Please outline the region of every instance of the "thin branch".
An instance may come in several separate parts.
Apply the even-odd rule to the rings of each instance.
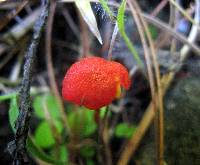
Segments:
[[[150,61],[150,55],[147,50],[148,50],[146,40],[144,34],[144,32],[146,32],[148,41],[149,41],[151,54],[152,56],[154,67],[155,67],[157,84],[158,90],[158,97],[157,94],[155,92],[155,83],[152,84],[153,81],[154,83],[152,71],[150,72],[151,74],[150,76],[148,72],[148,74],[150,78],[150,82],[152,97],[152,108],[154,109],[154,113],[157,108],[156,100],[159,99],[159,107],[160,111],[163,110],[162,95],[160,84],[161,84],[160,79],[160,72],[158,66],[158,62],[157,62],[155,49],[153,44],[153,40],[151,38],[150,34],[148,30],[148,26],[141,15],[141,12],[139,7],[136,2],[131,1],[133,2],[128,1],[129,6],[132,13],[137,26],[138,26],[138,31],[140,35],[142,41],[142,45],[144,46],[145,57],[147,65],[147,67],[152,67],[147,63],[151,63],[147,61]],[[135,146],[130,146],[129,143],[125,146],[125,148],[119,160],[119,163],[117,164],[127,164],[127,163],[130,158],[132,154],[131,152],[127,152],[127,151],[131,151],[134,147]],[[163,155],[163,147],[161,150],[160,148],[158,153],[162,153],[158,155]],[[136,138],[137,140],[137,137],[133,136],[130,140],[131,142],[133,137],[134,140]],[[141,134],[136,134],[139,136],[141,136]],[[160,160],[160,156],[159,156],[158,160]],[[151,70],[151,68],[147,69],[150,70]],[[160,135],[163,137],[163,134]],[[163,144],[163,141],[160,143]],[[163,127],[163,124],[159,124],[162,125]],[[161,139],[163,138],[158,138]]]
[[[147,14],[142,13],[144,14],[142,14],[143,16],[147,21],[148,22],[153,24],[159,28],[166,31],[168,33],[178,40],[189,46],[191,49],[192,50],[199,56],[200,54],[200,48],[196,45],[190,42],[190,40],[189,42],[187,38],[182,35],[178,33],[173,29],[167,25],[167,24],[160,20]]]
[[[169,0],[162,0],[156,7],[150,15],[155,16],[167,5],[168,1]]]
[[[0,30],[4,28],[9,22],[9,21],[15,17],[28,3],[28,1],[27,0],[23,2],[22,2],[18,5],[16,5],[18,6],[9,13],[8,12],[8,16],[7,14],[6,17],[1,20],[0,29]]]
[[[67,120],[66,114],[64,108],[64,107],[61,96],[60,96],[58,88],[56,82],[55,75],[53,67],[52,58],[52,53],[51,48],[52,42],[52,28],[54,17],[55,12],[56,8],[56,1],[52,1],[51,5],[50,6],[50,12],[47,23],[47,27],[45,39],[46,40],[45,44],[46,54],[46,59],[48,74],[50,82],[50,85],[53,92],[58,102],[59,106],[60,113],[61,115],[61,119],[64,127],[68,134],[70,135],[70,131]]]
[[[48,14],[49,1],[47,0],[41,0],[42,4],[42,10],[40,16],[36,22],[34,26],[33,33],[33,37],[30,45],[26,55],[26,59],[24,67],[24,71],[21,88],[20,93],[20,107],[19,114],[18,118],[16,122],[15,146],[14,152],[15,152],[13,164],[16,165],[20,165],[25,164],[29,162],[28,155],[26,149],[26,141],[28,133],[29,127],[29,121],[31,116],[30,99],[30,88],[33,69],[34,62],[36,58],[36,53],[39,42],[41,36],[42,30],[45,24]]]
[[[79,17],[80,28],[81,34],[80,32],[81,45],[82,45],[81,49],[80,58],[82,58],[86,57],[90,55],[90,40],[89,36],[88,29],[87,25],[82,16],[79,12],[80,11],[76,11],[79,13],[77,13]]]
[[[138,147],[142,138],[143,138],[145,133],[149,127],[152,122],[155,115],[154,106],[153,108],[153,103],[151,102],[148,107],[144,114],[142,119],[139,124],[136,131],[135,130],[134,136],[130,139],[126,145],[131,147],[123,152],[123,158],[121,157],[117,165],[126,165],[129,159],[130,159],[130,155],[133,155]],[[167,90],[173,79],[175,75],[175,73],[173,72],[169,72],[169,73],[163,76],[161,80],[162,88],[164,94]]]
[[[200,29],[200,27],[198,21],[195,20],[186,12],[185,11],[180,5],[173,0],[169,0],[171,4],[172,3],[176,8],[177,9],[178,9],[182,15],[188,19],[192,24],[198,26],[196,27],[199,31]]]
[[[74,34],[77,38],[78,40],[80,38],[79,33],[80,35],[80,32],[78,28],[77,27],[77,26],[71,16],[67,9],[63,7],[62,9],[62,13],[70,28]]]
[[[145,133],[152,121],[155,115],[154,109],[153,107],[153,103],[151,102],[144,115],[133,137],[128,141],[127,146],[131,146],[126,150],[124,151],[122,156],[119,160],[118,165],[123,165],[127,164],[128,160],[130,159],[130,155],[133,155],[139,145],[140,141],[143,137]],[[172,82],[175,76],[175,73],[177,72],[169,72],[169,73],[164,75],[161,80],[162,94],[164,95]],[[182,62],[187,58],[188,54],[188,53],[185,54],[182,50],[180,55],[182,58],[181,62]],[[196,14],[198,14],[199,10],[198,11],[200,3],[198,3],[198,0],[196,0],[196,4],[197,10],[196,8],[197,13],[195,13],[195,17],[197,17]],[[144,13],[143,16],[145,16]],[[191,32],[192,34],[192,31]]]
[[[118,32],[118,26],[116,21],[114,28],[111,39],[110,46],[108,52],[108,60],[111,60],[112,58],[112,51],[114,47],[114,43],[115,43]]]
[[[101,126],[100,130],[101,128],[100,134],[101,134],[104,147],[105,156],[106,160],[106,164],[108,165],[112,165],[113,164],[112,159],[112,154],[109,142],[110,137],[109,132],[108,122],[109,116],[109,106],[107,106],[106,109],[105,115],[103,119],[101,119]]]
[[[198,28],[200,23],[200,2],[199,0],[195,0],[195,14],[194,18],[195,22],[197,22],[198,25],[194,24],[192,26],[190,33],[188,37],[188,40],[190,43],[194,43],[196,41],[198,34],[199,30],[198,32]],[[181,60],[184,60],[186,57],[191,48],[191,47],[188,46],[190,45],[184,45],[180,51],[181,56]],[[200,51],[199,54],[197,55],[200,55]]]
[[[18,40],[32,28],[35,22],[38,18],[41,12],[41,7],[36,8],[30,15],[29,15],[24,18],[20,23],[15,25],[8,30],[5,34],[3,34],[2,38],[7,42],[12,44],[15,43],[16,40]]]
[[[196,45],[190,42],[189,42],[187,38],[181,34],[176,32],[177,31],[173,29],[164,22],[157,18],[143,12],[142,11],[142,15],[146,21],[152,24],[166,32],[181,42],[189,46],[191,50],[193,50],[196,54],[200,56],[200,48]],[[115,7],[119,7],[119,4],[117,3],[112,2],[108,2],[108,4]],[[91,2],[98,2],[98,0],[91,0]],[[130,11],[129,7],[128,9],[127,7],[127,11]]]
[[[158,163],[159,165],[163,165],[163,161],[164,147],[164,133],[163,128],[164,130],[163,112],[164,112],[163,105],[163,96],[162,92],[161,83],[160,71],[159,66],[157,60],[157,52],[156,52],[154,44],[150,33],[148,27],[148,25],[141,14],[141,11],[139,5],[134,1],[132,2],[135,7],[135,9],[137,12],[139,16],[144,27],[145,32],[147,36],[147,38],[149,42],[152,58],[153,64],[155,70],[157,87],[158,99],[159,102],[158,106],[159,108],[157,121],[158,123]]]

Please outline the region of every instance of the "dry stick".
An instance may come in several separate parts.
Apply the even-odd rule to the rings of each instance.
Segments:
[[[177,10],[179,10],[181,14],[185,17],[194,25],[196,25],[198,30],[200,30],[200,25],[199,27],[198,21],[196,21],[186,12],[184,10],[180,5],[173,0],[169,0],[170,2],[171,3],[175,6]]]
[[[188,41],[186,37],[178,33],[173,29],[170,27],[165,23],[157,18],[154,17],[149,15],[149,14],[142,13],[142,15],[146,20],[148,22],[152,24],[153,24],[159,28],[163,30],[181,42],[191,47],[192,50],[196,53],[198,54],[196,55],[200,55],[200,48],[198,48],[198,46]],[[119,4],[114,2],[108,2],[108,4],[115,7],[119,7]],[[74,2],[74,0],[61,0],[58,2]],[[99,0],[90,0],[90,2],[99,2]],[[130,9],[126,9],[129,10],[130,12]]]
[[[171,27],[176,30],[177,28],[177,26],[179,19],[180,16],[179,13],[171,3],[170,4],[170,19],[174,21],[172,22]],[[175,38],[172,38],[170,49],[170,51],[172,54],[175,50],[176,52],[176,46],[177,48],[176,44],[177,46],[177,42]]]
[[[46,58],[48,74],[50,81],[50,85],[53,92],[58,102],[59,106],[59,108],[63,125],[68,134],[70,135],[70,131],[67,120],[66,114],[64,108],[63,102],[58,90],[55,78],[55,75],[52,62],[52,54],[51,50],[52,38],[52,26],[55,12],[56,6],[56,2],[54,1],[52,1],[50,8],[50,12],[47,23],[47,27],[45,39],[46,40],[45,44],[46,43],[45,47],[46,51]]]
[[[147,41],[146,41],[143,28],[141,23],[139,19],[138,20],[138,15],[133,8],[129,0],[128,3],[129,5],[133,16],[139,33],[143,48],[144,52],[144,55],[147,67],[147,71],[150,84],[151,94],[152,99],[154,104],[154,108],[155,108],[154,110],[156,110],[156,101],[155,96],[156,95],[155,90],[155,85],[153,71],[151,67],[150,53],[147,45]]]
[[[198,55],[200,55],[200,48],[196,45],[193,43],[188,41],[188,39],[184,36],[182,34],[178,33],[167,24],[159,19],[155,17],[151,16],[148,14],[142,12],[142,15],[146,21],[165,31],[165,32],[169,34],[178,40],[186,45],[188,45],[191,49],[192,50]],[[112,2],[108,2],[108,4],[115,7],[119,7],[119,4],[117,3]],[[93,0],[93,1],[91,0],[91,2],[98,2],[98,0]],[[131,9],[127,8],[128,11],[131,11],[129,10]]]
[[[127,146],[120,158],[118,165],[126,165],[130,159],[131,155],[133,155],[137,148],[141,140],[145,133],[152,121],[154,117],[155,113],[153,110],[152,102],[147,109],[133,137],[128,141]],[[169,72],[169,73],[164,75],[161,80],[161,84],[163,95],[165,94],[167,90],[174,78],[175,74],[175,72]],[[196,1],[196,8],[195,17],[195,21],[200,20],[200,13],[199,15],[200,9],[199,11],[200,6],[200,2],[197,0]],[[191,45],[195,40],[198,34],[196,29],[195,26],[194,24],[194,29],[192,26],[192,32],[191,30],[190,34],[195,32],[196,34],[196,35],[189,35],[189,39],[191,40]],[[189,50],[185,51],[181,51],[182,62],[183,61],[187,58],[187,57]],[[184,48],[180,49],[183,50],[183,49]],[[191,47],[190,48],[191,50]]]
[[[158,98],[154,98],[159,100],[158,104],[159,110],[156,114],[154,120],[155,124],[156,138],[155,138],[157,146],[157,161],[159,165],[163,165],[163,159],[162,161],[164,151],[164,147],[163,122],[163,102],[161,85],[160,80],[160,72],[159,67],[156,56],[156,52],[154,47],[153,40],[152,40],[150,32],[149,32],[147,23],[146,23],[141,15],[141,11],[139,7],[135,1],[132,1],[132,2],[134,9],[132,9],[133,12],[133,10],[137,11],[139,17],[144,27],[144,30],[147,36],[147,38],[149,42],[152,58],[153,64],[155,70],[156,76],[157,89],[158,94]]]
[[[99,53],[100,54],[102,55],[109,50],[110,44],[111,43],[110,38],[111,38],[113,29],[112,30],[113,25],[112,27],[113,24],[112,23],[108,21],[109,22],[105,23],[105,29],[106,29],[104,33],[103,31],[103,39],[104,41]]]
[[[112,51],[114,47],[114,43],[115,43],[118,32],[118,26],[116,21],[114,28],[111,39],[110,46],[108,52],[108,60],[111,60],[112,58]]]
[[[194,19],[197,24],[198,25],[194,24],[193,25],[191,29],[191,31],[188,37],[188,41],[191,43],[194,43],[197,37],[199,28],[198,29],[200,22],[200,0],[195,0],[196,7],[195,10],[195,14]],[[181,50],[180,52],[181,56],[181,61],[182,61],[186,58],[187,54],[190,50],[190,47],[188,45],[184,45]],[[197,55],[200,55],[200,51],[199,54]]]
[[[28,3],[28,1],[27,0],[23,2],[22,2],[14,9],[4,18],[1,20],[0,29],[0,30],[6,26],[9,22],[9,21],[15,17]]]
[[[24,71],[23,76],[21,88],[19,96],[20,98],[20,106],[19,115],[16,122],[15,146],[14,153],[15,151],[14,156],[13,165],[20,165],[27,164],[29,161],[27,152],[26,147],[26,141],[28,133],[29,127],[29,123],[31,115],[30,102],[30,88],[33,69],[34,60],[36,59],[36,51],[38,46],[42,31],[42,29],[46,21],[48,14],[49,1],[47,0],[41,0],[42,4],[42,10],[40,16],[36,22],[34,26],[33,33],[33,37],[31,43],[29,47],[26,55],[26,59],[24,67]]]
[[[10,28],[9,29],[6,33],[4,33],[2,37],[4,41],[5,41],[13,45],[13,44],[17,43],[15,42],[21,39],[19,38],[21,38],[31,29],[38,18],[41,12],[41,7],[39,7],[34,10],[33,11],[32,13],[23,18],[23,19],[20,23],[16,24]]]
[[[109,106],[107,106],[106,109],[105,116],[104,116],[102,120],[101,118],[101,126],[100,130],[101,128],[100,134],[101,134],[104,147],[106,159],[106,164],[108,165],[112,165],[112,154],[109,144],[109,131],[108,124],[109,110]]]
[[[140,142],[144,135],[147,130],[152,122],[153,118],[154,120],[155,113],[153,105],[153,103],[151,102],[144,114],[143,117],[138,126],[136,132],[135,132],[133,137],[128,141],[122,154],[120,157],[118,162],[117,165],[126,165],[130,159],[132,155],[134,155],[135,152],[140,143]],[[165,93],[170,84],[174,77],[175,73],[170,72],[162,77],[161,82],[163,89],[163,93]]]
[[[81,31],[80,35],[81,39],[81,42],[83,46],[81,48],[81,53],[80,58],[87,57],[89,55],[90,51],[90,42],[89,42],[90,40],[88,30],[88,28],[82,16],[79,12],[78,10],[77,10],[79,17],[80,27]]]
[[[156,96],[157,98],[155,91],[155,83],[153,78],[154,76],[153,77],[153,73],[150,63],[150,53],[147,51],[149,50],[147,46],[147,42],[144,35],[144,29],[142,25],[142,22],[139,22],[142,20],[139,20],[138,13],[136,13],[136,10],[130,1],[128,1],[129,6],[132,13],[137,26],[138,32],[139,32],[142,43],[143,48],[144,50],[145,60],[147,64],[148,71],[148,75],[150,82],[151,91],[152,99],[152,106],[154,110],[155,113],[156,111],[157,106],[156,103]],[[123,153],[127,153],[125,151],[126,151],[126,147],[125,146],[125,150],[122,154],[121,158],[120,159],[118,164],[121,165],[125,164],[129,161],[128,160],[124,160],[124,156],[125,158],[127,155],[123,156],[125,155]]]
[[[53,132],[53,136],[56,141],[55,144],[56,158],[59,158],[59,146],[61,143],[61,138],[62,140],[61,136],[58,131],[55,124],[52,119],[52,117],[48,109],[48,107],[45,99],[47,98],[43,98],[42,103],[42,107],[44,111],[45,117],[45,119],[49,125],[52,132]]]
[[[77,26],[73,20],[72,17],[66,8],[63,7],[62,9],[62,13],[64,17],[70,28],[74,34],[77,38],[78,40],[80,38],[79,33],[80,35],[79,28],[78,30]]]
[[[156,7],[150,15],[155,16],[165,7],[168,2],[168,0],[162,0]]]
[[[155,49],[151,35],[148,29],[148,25],[147,24],[144,20],[141,14],[141,11],[136,1],[132,1],[134,6],[135,6],[135,10],[136,10],[138,14],[141,19],[141,21],[144,27],[147,36],[148,42],[149,40],[150,49],[152,53],[152,57],[156,75],[156,79],[158,90],[159,108],[158,124],[159,128],[158,137],[158,164],[161,165],[163,164],[164,145],[164,120],[163,116],[164,111],[163,107],[163,97],[161,83],[161,79],[160,74],[159,65],[157,61],[157,58]]]
[[[146,20],[148,22],[155,25],[156,26],[161,29],[164,30],[178,40],[182,42],[186,45],[190,47],[190,49],[194,51],[199,57],[200,55],[200,48],[196,45],[188,40],[187,38],[182,35],[178,33],[173,29],[167,25],[167,24],[162,21],[147,14],[145,14],[143,13],[142,15]]]
[[[154,43],[156,49],[158,49],[162,47],[162,46],[166,44],[166,43],[169,39],[171,36],[167,33],[162,34],[164,33],[162,32],[161,32]],[[170,3],[170,14],[168,24],[171,28],[172,27],[174,22],[175,16],[175,12],[174,8]],[[173,39],[175,40],[174,37]]]
[[[0,66],[0,70],[12,59],[16,52],[17,53],[19,51],[19,47],[15,47],[11,49],[8,53],[7,55],[6,53],[6,57],[2,59],[1,58]]]

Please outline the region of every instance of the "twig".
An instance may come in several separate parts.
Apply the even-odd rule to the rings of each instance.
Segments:
[[[153,103],[151,102],[143,116],[143,117],[138,126],[136,132],[135,132],[133,137],[127,142],[126,146],[130,146],[128,149],[123,152],[123,159],[122,156],[119,160],[118,165],[126,165],[129,159],[130,159],[130,155],[133,155],[138,147],[142,138],[152,122],[153,119],[155,115],[155,112],[153,107]],[[166,92],[173,79],[175,74],[174,72],[171,72],[162,77],[161,83],[163,88],[162,89],[164,94]]]
[[[126,145],[132,147],[130,147],[126,150],[123,153],[123,159],[121,156],[120,162],[119,160],[118,165],[125,165],[128,161],[130,159],[130,155],[132,155],[134,154],[136,150],[139,145],[140,140],[141,140],[145,133],[152,121],[155,115],[155,113],[153,107],[152,102],[151,102],[144,115],[137,129],[137,130],[134,135],[128,142]],[[161,84],[163,95],[165,94],[167,90],[174,78],[175,74],[175,72],[169,72],[169,73],[164,75],[161,80]],[[182,63],[187,57],[187,52],[185,52],[181,51]],[[196,5],[197,9],[196,12],[199,8],[200,4],[198,0],[196,0]],[[198,12],[195,13],[195,18],[197,13],[198,16]],[[193,26],[195,26],[194,24]]]
[[[195,22],[197,22],[198,25],[194,24],[192,26],[190,33],[188,37],[188,41],[191,43],[194,43],[197,38],[199,30],[198,32],[198,28],[200,23],[200,2],[199,0],[195,0],[196,7],[195,8],[195,14],[194,18]],[[181,57],[182,62],[186,57],[191,48],[192,47],[187,46],[189,45],[184,45],[180,51]],[[200,55],[200,51],[199,53],[196,55]]]
[[[17,51],[19,51],[19,48],[15,47],[6,55],[6,57],[5,58],[1,60],[0,65],[0,70],[11,60]]]
[[[109,113],[109,106],[107,106],[106,109],[106,111],[103,119],[101,119],[101,126],[100,130],[101,128],[100,134],[101,134],[104,147],[106,162],[107,165],[112,165],[112,154],[109,143],[110,136],[109,135],[108,121]]]
[[[159,28],[166,31],[168,33],[178,40],[189,46],[197,55],[200,55],[200,48],[196,45],[190,42],[190,40],[189,42],[187,38],[182,35],[178,33],[173,29],[167,25],[167,24],[160,20],[147,14],[142,13],[144,14],[142,14],[143,16],[147,21],[148,22],[152,23],[153,24]]]
[[[148,73],[148,74],[151,79],[150,83],[152,96],[152,108],[154,109],[154,113],[157,108],[156,99],[157,101],[157,97],[159,101],[159,106],[160,112],[163,108],[162,99],[162,94],[160,84],[160,75],[157,61],[156,56],[155,47],[154,49],[153,41],[148,30],[148,26],[141,16],[141,12],[139,7],[136,2],[132,2],[128,1],[129,6],[135,20],[137,27],[138,25],[138,30],[143,44],[141,45],[145,46],[144,49],[145,53],[145,57],[147,65],[148,68],[150,55],[147,50],[148,50],[147,45],[144,34],[144,30],[145,31],[147,35],[147,39],[149,40],[151,54],[152,56],[154,67],[155,67],[157,84],[158,88],[158,97],[157,95],[155,92],[155,84],[153,78],[152,71],[150,72],[151,74]],[[128,155],[127,156],[127,151],[131,150],[134,146],[126,145],[124,150],[119,160],[119,164],[127,164],[127,163],[130,158],[130,157],[132,154],[130,151]],[[163,149],[162,149],[157,153],[162,153]],[[132,138],[137,139],[137,137],[133,136]],[[141,136],[141,134],[136,134],[139,136]],[[151,70],[151,68],[147,69],[150,70]],[[132,141],[132,140],[133,139],[129,140]],[[158,160],[160,160],[159,157]],[[162,136],[163,138],[163,133]],[[140,22],[141,20],[141,24]],[[153,85],[152,83],[153,81]],[[162,119],[161,121],[163,121]],[[139,141],[138,142],[139,144]],[[163,145],[163,142],[162,143]]]
[[[62,13],[69,26],[74,34],[77,38],[78,40],[80,38],[79,33],[80,35],[79,29],[78,29],[76,24],[74,22],[71,16],[66,8],[62,8]]]
[[[90,40],[88,30],[87,24],[85,22],[82,16],[79,12],[80,11],[76,11],[79,13],[77,13],[79,17],[80,29],[81,33],[80,34],[81,43],[82,45],[80,54],[80,58],[86,57],[90,55]]]
[[[167,43],[167,42],[171,36],[167,33],[164,33],[164,35],[162,31],[158,36],[155,42],[154,42],[156,49],[159,49],[160,48]],[[174,22],[175,18],[175,11],[174,7],[170,2],[170,11],[168,25],[171,27],[173,27],[173,25],[175,21]],[[175,40],[174,37],[173,40]]]
[[[173,29],[165,23],[159,19],[148,14],[142,12],[142,15],[146,21],[165,31],[166,32],[181,42],[189,46],[191,50],[192,50],[198,55],[200,55],[200,48],[196,45],[188,41],[186,37],[178,33]],[[108,2],[108,4],[115,7],[119,7],[119,4],[117,3],[112,2]],[[98,0],[91,0],[91,2],[98,2]],[[131,9],[127,8],[128,11],[131,11],[129,10]]]
[[[161,29],[165,31],[172,36],[178,40],[191,47],[192,50],[198,54],[196,55],[200,55],[200,48],[198,48],[198,46],[188,41],[187,38],[182,35],[178,33],[173,29],[170,27],[165,23],[157,18],[154,17],[148,14],[144,13],[142,13],[142,15],[146,20],[148,22],[155,25],[156,26]],[[114,2],[108,2],[108,4],[112,6],[119,7],[119,4]],[[59,2],[74,2],[74,0],[59,0]],[[99,0],[90,0],[90,2],[99,2]],[[126,9],[130,11],[130,9],[128,8]]]
[[[146,38],[144,34],[145,34],[145,31],[143,26],[142,23],[140,16],[138,13],[136,8],[135,5],[132,4],[132,2],[128,1],[129,7],[133,16],[135,22],[138,30],[139,36],[140,34],[141,41],[143,48],[144,52],[145,62],[147,67],[147,71],[149,80],[150,88],[151,92],[152,106],[154,110],[154,112],[157,112],[157,104],[156,89],[155,91],[156,84],[154,78],[154,73],[151,66],[150,49],[148,49],[148,46]],[[123,164],[127,164],[131,156],[132,155],[126,155],[126,157],[124,156],[124,152],[125,154],[127,149],[128,151],[130,146],[131,149],[132,147],[133,146],[125,145],[124,149],[120,157],[119,162],[121,162]],[[125,158],[127,159],[124,159]]]
[[[147,38],[149,42],[152,58],[153,64],[155,71],[157,87],[158,99],[159,102],[158,106],[159,108],[157,121],[158,123],[158,159],[158,163],[159,165],[163,165],[163,161],[164,147],[164,130],[163,112],[164,112],[163,105],[163,97],[161,83],[160,71],[157,59],[157,53],[155,49],[153,41],[146,22],[141,14],[141,11],[139,5],[134,1],[132,2],[135,7],[135,11],[136,10],[138,14],[141,19],[142,24],[143,24],[145,32],[146,32]]]
[[[45,99],[47,98],[45,96],[42,100],[42,107],[44,111],[45,117],[45,119],[48,123],[52,132],[54,133],[52,134],[55,140],[56,140],[55,144],[56,158],[58,158],[59,150],[59,145],[61,144],[62,140],[62,138],[58,131],[56,127],[55,122],[54,123],[51,115],[48,109],[47,102]]]
[[[13,18],[25,7],[28,3],[28,1],[27,0],[23,2],[18,5],[17,5],[16,9],[12,10],[12,12],[8,13],[8,15],[4,18],[1,20],[0,29],[0,30],[6,26],[12,18]]]
[[[180,7],[180,5],[173,0],[169,0],[170,2],[171,3],[180,11],[182,15],[186,17],[193,25],[196,25],[196,27],[199,31],[200,29],[200,27],[197,21],[192,18],[188,13],[184,11],[184,9]]]
[[[9,86],[14,86],[19,85],[20,81],[19,79],[15,81],[12,81],[6,78],[2,77],[0,77],[0,84],[3,84]]]
[[[14,156],[13,165],[20,165],[25,164],[29,162],[28,157],[28,155],[26,149],[26,141],[28,133],[29,127],[29,121],[31,116],[30,101],[30,88],[33,69],[34,62],[36,58],[36,53],[39,42],[41,36],[42,30],[45,24],[48,13],[49,1],[47,0],[41,0],[42,6],[42,10],[39,18],[35,24],[33,31],[33,37],[30,45],[26,55],[26,59],[24,67],[24,71],[21,88],[20,93],[20,107],[18,119],[17,118],[16,125],[15,143]]]
[[[38,18],[41,12],[41,8],[40,7],[36,9],[31,13],[31,14],[24,18],[22,22],[19,24],[14,25],[11,29],[10,29],[3,35],[3,39],[8,42],[11,43],[13,43],[13,37],[16,40],[18,40],[26,33],[32,28],[35,22]]]
[[[112,35],[112,36],[109,49],[108,52],[108,60],[111,60],[112,56],[112,52],[114,45],[118,32],[118,26],[116,21],[114,28]]]
[[[151,94],[152,99],[156,98],[155,97],[155,84],[153,71],[151,67],[151,63],[150,54],[148,47],[147,41],[146,41],[144,33],[144,29],[140,20],[137,13],[136,12],[135,8],[133,8],[132,3],[131,4],[129,0],[128,3],[131,10],[133,16],[139,33],[141,40],[144,52],[145,61],[147,66],[147,71],[150,84]]]
[[[168,0],[162,0],[156,7],[150,15],[155,16],[165,7],[168,2]]]
[[[178,10],[176,10],[176,8],[171,4],[173,3],[169,3],[170,7],[170,20],[171,20],[169,25],[171,25],[171,27],[175,30],[177,29],[178,23],[180,20],[180,14]],[[177,40],[174,38],[172,38],[170,49],[170,51],[172,54],[175,50],[176,52],[177,47],[176,49],[177,45]],[[169,37],[168,38],[169,40]]]
[[[64,107],[61,96],[60,96],[56,82],[55,75],[53,67],[52,58],[51,44],[52,38],[52,28],[53,22],[56,6],[56,1],[52,1],[51,5],[50,6],[50,12],[47,23],[47,28],[48,26],[46,33],[45,40],[46,40],[45,44],[46,54],[46,59],[48,74],[50,81],[50,85],[53,92],[58,102],[59,106],[59,108],[63,125],[68,134],[70,135],[70,131],[67,120],[65,112]]]

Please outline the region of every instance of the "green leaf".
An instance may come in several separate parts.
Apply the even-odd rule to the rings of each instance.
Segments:
[[[37,145],[34,141],[30,136],[28,136],[27,143],[27,148],[30,153],[35,157],[43,161],[51,164],[60,165],[65,165],[69,164],[67,162],[53,159],[52,157],[48,155],[38,146]]]
[[[10,101],[10,105],[8,114],[9,116],[9,122],[11,127],[14,133],[15,131],[16,133],[15,125],[15,121],[16,121],[19,114],[18,104],[17,103],[17,98],[15,94],[15,98],[14,96]]]
[[[106,113],[107,113],[107,116],[110,117],[111,115],[111,111],[110,111],[108,106],[105,106],[101,108],[99,112],[100,112],[100,117],[103,118],[105,117]],[[107,112],[107,111],[108,111],[109,112]]]
[[[64,162],[68,162],[68,149],[67,151],[66,146],[62,145],[61,147],[60,145],[60,160]]]
[[[41,95],[36,97],[34,100],[33,105],[35,112],[36,116],[42,119],[45,119],[44,106],[45,105],[47,105],[47,109],[52,118],[55,119],[55,120],[60,118],[59,106],[58,102],[54,96],[50,94],[44,94],[46,95]]]
[[[119,30],[119,31],[125,42],[127,46],[133,55],[135,59],[139,66],[139,67],[143,68],[143,64],[142,61],[139,56],[134,46],[131,42],[128,36],[125,31],[124,19],[126,6],[126,0],[123,0],[118,10],[117,21],[118,26]]]
[[[35,142],[38,146],[44,148],[48,148],[55,144],[55,140],[50,126],[49,127],[49,123],[46,121],[44,121],[40,123],[35,132],[35,137],[34,135]],[[55,124],[56,130],[57,128],[58,133],[61,133],[63,128],[62,124],[60,123],[62,122],[56,121]]]
[[[99,112],[100,112],[100,116],[102,119],[105,115],[107,110],[107,107],[105,106],[101,108]]]
[[[13,93],[5,94],[0,96],[0,102],[11,99],[17,96],[19,94],[15,92]]]
[[[158,34],[158,30],[155,26],[151,25],[149,25],[148,28],[149,31],[153,40],[155,40],[157,38]]]
[[[50,154],[53,159],[58,159],[63,162],[68,162],[68,158],[69,154],[67,148],[66,149],[67,145],[65,144],[61,144],[63,145],[56,146],[50,150]]]
[[[95,165],[96,164],[93,160],[89,159],[86,160],[86,165]]]
[[[97,25],[96,19],[93,12],[91,7],[90,2],[89,0],[75,0],[75,3],[83,18],[89,27],[89,28],[91,31],[96,37],[100,43],[101,45],[102,43],[102,39],[99,31]]]
[[[77,136],[86,137],[90,136],[91,135],[96,131],[97,127],[97,126],[94,120],[94,111],[89,110],[85,108],[81,107],[80,109],[76,111],[69,114],[68,115],[68,122],[71,129]]]
[[[136,129],[136,127],[132,125],[128,125],[127,123],[120,123],[122,124],[118,124],[115,129],[115,136],[116,136],[120,138],[130,138],[132,136]]]

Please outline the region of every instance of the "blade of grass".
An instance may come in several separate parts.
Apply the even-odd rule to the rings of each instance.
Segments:
[[[3,95],[0,96],[0,102],[11,99],[17,96],[19,94],[16,92],[12,92],[14,93],[10,93]]]
[[[107,3],[107,0],[99,0],[99,1],[104,9],[108,14],[113,21],[115,18],[114,14],[113,13],[110,9]]]
[[[139,55],[136,50],[132,43],[131,42],[125,31],[124,19],[126,4],[126,0],[123,0],[118,10],[117,21],[118,26],[119,30],[119,31],[125,42],[127,46],[133,55],[140,68],[143,68],[143,64],[141,59],[140,59]]]
[[[64,165],[68,164],[67,162],[63,162],[59,160],[54,159],[50,156],[46,154],[42,149],[41,151],[41,148],[36,145],[32,137],[29,135],[27,139],[27,148],[30,153],[35,157],[41,159],[39,160],[43,160],[43,161],[51,164],[60,165]]]
[[[91,31],[93,33],[100,43],[101,45],[102,43],[102,39],[99,31],[97,25],[96,19],[93,12],[91,7],[90,2],[89,0],[76,0],[74,1],[83,18],[89,27],[89,28]]]

